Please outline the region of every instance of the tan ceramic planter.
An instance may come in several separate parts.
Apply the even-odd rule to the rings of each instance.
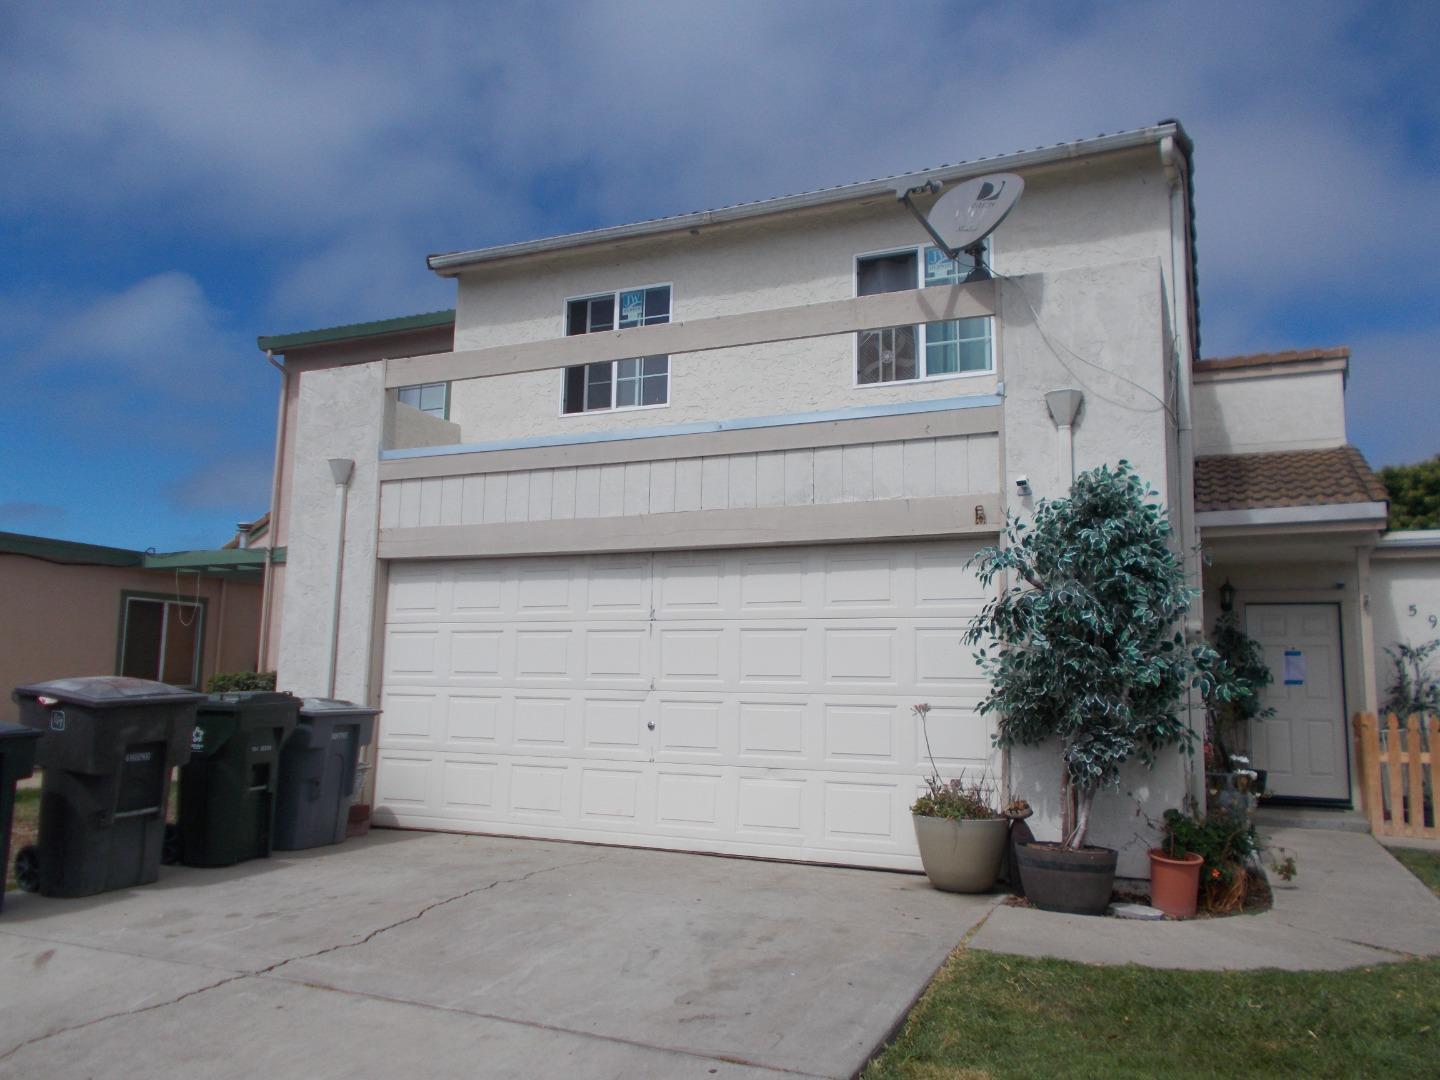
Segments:
[[[924,869],[933,886],[944,891],[967,893],[986,892],[994,885],[1005,850],[1009,824],[1005,818],[962,821],[913,815],[916,838]]]

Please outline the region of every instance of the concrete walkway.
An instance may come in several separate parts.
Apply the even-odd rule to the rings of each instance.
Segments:
[[[1289,885],[1272,877],[1273,910],[1252,916],[1155,923],[1081,917],[1006,906],[998,907],[969,941],[970,948],[1099,964],[1133,963],[1160,968],[1230,970],[1268,968],[1295,970],[1339,969],[1440,954],[1440,899],[1389,855],[1372,836],[1350,832],[1291,828],[1273,830],[1265,836],[1268,846],[1295,856],[1300,874]]]
[[[164,868],[158,884],[73,901],[10,893],[0,917],[0,1076],[57,1077],[204,1075],[208,1080],[256,1077],[698,1077],[851,1076],[903,1018],[954,946],[999,899],[937,893],[921,876],[495,838],[375,831],[361,841],[214,870]]]

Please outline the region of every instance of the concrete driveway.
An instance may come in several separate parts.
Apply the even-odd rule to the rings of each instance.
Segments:
[[[216,870],[165,868],[158,884],[77,901],[10,893],[0,917],[0,1075],[63,1077],[166,1075],[192,1069],[210,1078],[411,1076],[728,1077],[852,1075],[899,1022],[949,952],[998,900],[940,894],[917,876],[520,840],[379,831],[344,845]]]

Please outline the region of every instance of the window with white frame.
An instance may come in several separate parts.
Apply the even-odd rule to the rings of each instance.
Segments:
[[[856,383],[870,385],[993,371],[992,318],[983,316],[858,332]],[[963,282],[975,266],[963,252],[958,260],[950,260],[934,245],[859,257],[856,261],[856,283],[858,296]]]
[[[449,382],[432,383],[400,387],[396,390],[399,403],[409,405],[423,412],[441,419],[448,419],[449,397]]]
[[[199,685],[203,636],[204,603],[166,599],[125,593],[121,599],[121,625],[118,669],[121,675],[159,681],[182,687],[194,687]]]
[[[669,356],[656,355],[567,367],[564,374],[562,411],[567,414],[594,411],[662,406],[668,404]],[[670,321],[671,291],[669,285],[654,285],[571,299],[566,302],[566,336],[666,323]]]

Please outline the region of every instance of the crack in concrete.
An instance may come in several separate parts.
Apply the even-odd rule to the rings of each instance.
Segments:
[[[357,941],[341,943],[323,948],[314,952],[286,958],[252,973],[256,975],[268,975],[290,963],[317,958],[334,952],[364,946],[383,934],[404,925],[417,921],[433,910],[468,898],[507,884],[521,883],[541,874],[572,868],[600,861],[603,855],[595,858],[564,863],[538,869],[513,878],[495,880],[484,886],[479,886],[461,893],[432,902],[413,914],[373,930]]]
[[[41,1042],[111,1020],[126,1017],[137,1016],[150,1011],[169,1007],[191,997],[249,977],[251,973],[238,973],[208,985],[187,991],[173,998],[139,1007],[111,1013],[35,1036],[22,1042],[0,1055],[1,1063],[23,1049]]]
[[[415,921],[437,908],[490,890],[502,885],[522,882],[541,874],[598,861],[602,856],[541,868],[513,878],[501,879],[431,903],[411,915],[374,930],[358,941],[338,944],[310,953],[284,959],[259,970],[235,973],[213,983],[187,991],[173,998],[139,1007],[110,1013],[35,1036],[20,1043],[0,1055],[0,1063],[27,1047],[110,1020],[133,1016],[175,1005],[189,998],[244,979],[267,975],[293,961],[310,959],[340,950],[362,946],[388,931]]]

